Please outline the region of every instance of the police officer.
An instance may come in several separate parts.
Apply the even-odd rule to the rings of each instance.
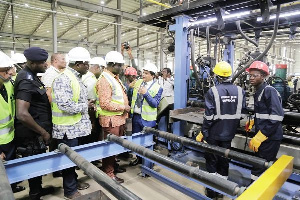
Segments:
[[[232,68],[227,62],[223,61],[216,64],[215,68],[213,70],[220,84],[209,89],[205,97],[205,112],[202,130],[195,139],[200,142],[204,140],[209,144],[222,147],[227,149],[231,147],[231,142],[234,137],[242,116],[247,113],[246,106],[245,94],[241,87],[233,85],[231,82]],[[209,173],[217,173],[223,176],[228,176],[229,160],[223,157],[208,153],[205,154],[206,164],[206,168]],[[211,198],[215,198],[217,194],[214,191],[207,189],[207,196]]]
[[[283,137],[282,121],[284,114],[282,106],[282,101],[281,97],[279,93],[276,89],[269,85],[265,82],[265,78],[269,75],[269,70],[268,66],[264,63],[260,61],[254,61],[247,70],[250,74],[250,81],[251,85],[255,87],[256,91],[254,97],[254,108],[255,116],[254,120],[255,130],[256,135],[252,138],[249,144],[249,148],[254,151],[256,156],[266,159],[268,161],[274,161],[279,150],[281,141]],[[258,176],[265,170],[261,168],[254,167],[251,174]],[[248,128],[251,129],[251,126]]]
[[[48,143],[50,138],[50,134],[52,130],[51,113],[51,107],[47,97],[46,90],[43,84],[37,76],[37,73],[44,73],[47,68],[46,61],[48,57],[48,54],[45,50],[38,47],[32,47],[24,50],[24,56],[26,57],[27,61],[25,68],[18,73],[15,83],[16,111],[16,121],[15,126],[16,142],[17,150],[19,149],[22,156],[30,156],[46,152],[46,148],[44,143]],[[54,188],[42,188],[42,177],[36,177],[28,180],[30,189],[29,193],[31,200],[40,199],[41,196],[51,193]]]

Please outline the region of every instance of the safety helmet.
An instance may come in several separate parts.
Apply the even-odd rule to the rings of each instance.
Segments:
[[[147,63],[143,69],[144,70],[151,71],[149,72],[157,73],[158,71],[157,67],[152,63]]]
[[[100,66],[106,66],[106,64],[105,60],[101,57],[95,57],[91,59],[90,64],[92,65],[96,64]]]
[[[131,67],[127,67],[125,71],[125,75],[128,75],[137,76],[137,70],[135,68]]]
[[[219,76],[224,77],[230,77],[232,74],[232,69],[229,63],[228,63],[224,61],[220,61],[222,62],[218,62],[215,66],[213,70],[214,73]]]
[[[76,61],[89,62],[90,62],[91,59],[90,54],[87,49],[86,49],[82,47],[76,47],[72,49],[71,49],[68,54],[68,57],[69,63],[75,63]]]
[[[250,66],[250,67],[245,70],[248,72],[250,72],[251,69],[254,69],[265,72],[268,76],[269,74],[269,68],[264,62],[258,61],[254,61]]]
[[[0,52],[0,68],[5,68],[14,66],[13,65],[13,60],[12,62],[11,58],[1,51]]]
[[[15,64],[19,63],[23,63],[27,62],[26,57],[25,58],[24,54],[20,53],[17,53],[13,54],[11,58],[14,63]]]
[[[120,53],[116,51],[111,51],[107,53],[105,57],[105,62],[108,63],[112,62],[113,63],[121,63],[121,64],[125,63],[124,59],[121,53]]]

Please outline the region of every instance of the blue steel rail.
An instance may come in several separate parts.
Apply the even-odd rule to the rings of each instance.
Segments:
[[[49,152],[45,153],[18,159],[12,160],[5,163],[6,172],[10,183],[13,183],[39,176],[47,174],[60,170],[76,166],[68,157],[63,154],[59,152]],[[74,150],[90,162],[96,160],[115,155],[125,152],[129,151],[129,150],[115,143],[107,141],[102,141],[79,146],[72,148]],[[135,143],[145,147],[152,147],[154,143],[152,134],[137,133],[128,139]]]

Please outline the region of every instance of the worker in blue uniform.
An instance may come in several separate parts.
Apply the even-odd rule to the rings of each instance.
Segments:
[[[204,141],[211,145],[219,146],[228,149],[231,147],[231,142],[235,135],[241,119],[247,112],[246,106],[245,93],[241,87],[232,84],[231,81],[232,69],[229,63],[224,61],[217,63],[213,70],[219,83],[218,85],[209,89],[205,96],[205,112],[202,130],[195,139],[200,142]],[[206,164],[206,168],[209,173],[218,173],[226,178],[228,176],[229,160],[226,158],[209,153],[205,153]],[[214,199],[218,194],[212,190],[206,189],[207,196]]]
[[[251,85],[255,87],[256,91],[254,98],[254,111],[255,115],[254,119],[254,123],[251,121],[245,126],[251,129],[253,124],[255,125],[255,131],[256,135],[252,138],[249,144],[249,148],[254,151],[256,156],[266,159],[268,161],[275,161],[277,154],[279,150],[281,141],[283,137],[282,121],[284,116],[284,112],[282,106],[282,101],[281,97],[279,93],[276,89],[269,85],[265,82],[265,78],[269,75],[269,70],[268,66],[264,63],[260,61],[254,61],[247,70],[250,74],[250,81]],[[262,173],[265,169],[253,166],[252,174],[258,176]]]

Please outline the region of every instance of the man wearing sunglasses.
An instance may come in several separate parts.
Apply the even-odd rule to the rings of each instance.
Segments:
[[[79,138],[90,135],[91,133],[91,124],[88,113],[88,107],[93,108],[94,106],[93,101],[88,101],[87,89],[84,85],[81,80],[82,75],[86,74],[89,68],[90,54],[85,48],[79,47],[75,47],[69,51],[68,55],[69,59],[69,67],[62,72],[59,76],[54,79],[52,86],[52,115],[53,129],[52,136],[58,140],[58,144],[63,143],[70,147],[79,146]],[[77,189],[81,190],[89,187],[88,183],[77,183],[77,175],[74,167],[62,170],[64,194],[66,199],[73,199],[82,195]]]
[[[279,93],[276,89],[269,85],[264,81],[269,74],[269,70],[268,66],[264,63],[260,61],[254,61],[247,70],[249,72],[250,80],[250,84],[255,87],[256,91],[254,98],[254,108],[255,116],[254,120],[255,130],[256,135],[252,138],[249,144],[249,148],[254,151],[256,156],[266,159],[268,161],[274,161],[279,150],[281,141],[283,137],[282,121],[284,116],[282,105],[282,101],[281,97]],[[265,169],[254,167],[251,174],[259,176]]]

